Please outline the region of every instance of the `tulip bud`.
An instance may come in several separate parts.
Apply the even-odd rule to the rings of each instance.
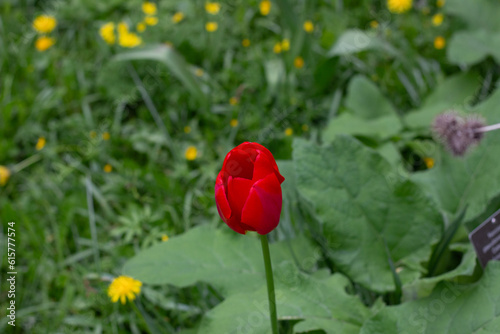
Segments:
[[[239,233],[244,234],[248,231],[255,231],[262,235],[269,233],[278,226],[282,204],[281,184],[285,179],[279,172],[278,167],[273,156],[269,150],[260,144],[245,142],[231,150],[226,156],[222,168],[217,177],[215,185],[215,198],[219,214],[224,222],[232,229]]]

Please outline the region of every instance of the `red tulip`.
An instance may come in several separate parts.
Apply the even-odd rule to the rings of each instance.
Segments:
[[[279,172],[278,167],[271,152],[263,146],[257,143],[245,142],[231,150],[226,156],[222,168],[217,177],[215,185],[215,198],[219,214],[224,222],[232,229],[239,233],[244,234],[248,231],[255,231],[262,235],[267,234],[278,226],[282,205],[282,199],[281,184],[285,179]]]

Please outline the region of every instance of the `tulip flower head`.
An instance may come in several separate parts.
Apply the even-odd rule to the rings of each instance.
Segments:
[[[222,168],[217,177],[215,185],[215,198],[219,214],[224,222],[232,229],[240,234],[244,234],[248,231],[255,231],[262,235],[267,234],[278,226],[282,205],[282,197],[281,184],[285,179],[280,173],[272,153],[265,147],[257,143],[245,142],[232,149],[226,156]]]

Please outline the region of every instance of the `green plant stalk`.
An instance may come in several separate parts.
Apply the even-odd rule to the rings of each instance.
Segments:
[[[261,242],[265,267],[267,285],[269,306],[271,322],[272,332],[274,334],[278,334],[278,327],[276,305],[275,294],[273,274],[268,241],[267,235],[260,235]]]

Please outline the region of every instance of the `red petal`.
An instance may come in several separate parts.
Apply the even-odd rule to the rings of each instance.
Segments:
[[[261,235],[267,234],[277,227],[279,222],[282,205],[282,196],[280,184],[275,174],[273,173],[258,181],[251,188],[246,202],[242,210],[241,221],[244,224],[254,228]]]
[[[269,162],[274,170],[280,184],[285,180],[283,176],[280,173],[278,167],[274,158],[271,152],[265,147],[257,143],[247,142],[243,143],[236,147],[250,154],[250,152],[257,151],[262,154],[263,154],[267,157]],[[254,157],[254,160],[258,159],[258,155],[256,159]],[[255,180],[255,175],[254,178]]]
[[[243,178],[235,178],[229,177],[228,186],[228,197],[230,208],[231,206],[232,215],[236,215],[241,216],[241,213],[247,199],[250,190],[253,184],[252,180],[250,180]]]
[[[238,233],[242,234],[246,234],[246,231],[240,225],[239,218],[239,214],[235,217],[231,215],[231,209],[226,197],[224,186],[216,185],[215,196],[217,207],[219,214],[224,222],[233,230]]]
[[[247,153],[237,148],[235,148],[228,153],[226,157],[221,171],[223,180],[227,182],[228,176],[252,179],[253,169],[253,162],[251,156]]]

